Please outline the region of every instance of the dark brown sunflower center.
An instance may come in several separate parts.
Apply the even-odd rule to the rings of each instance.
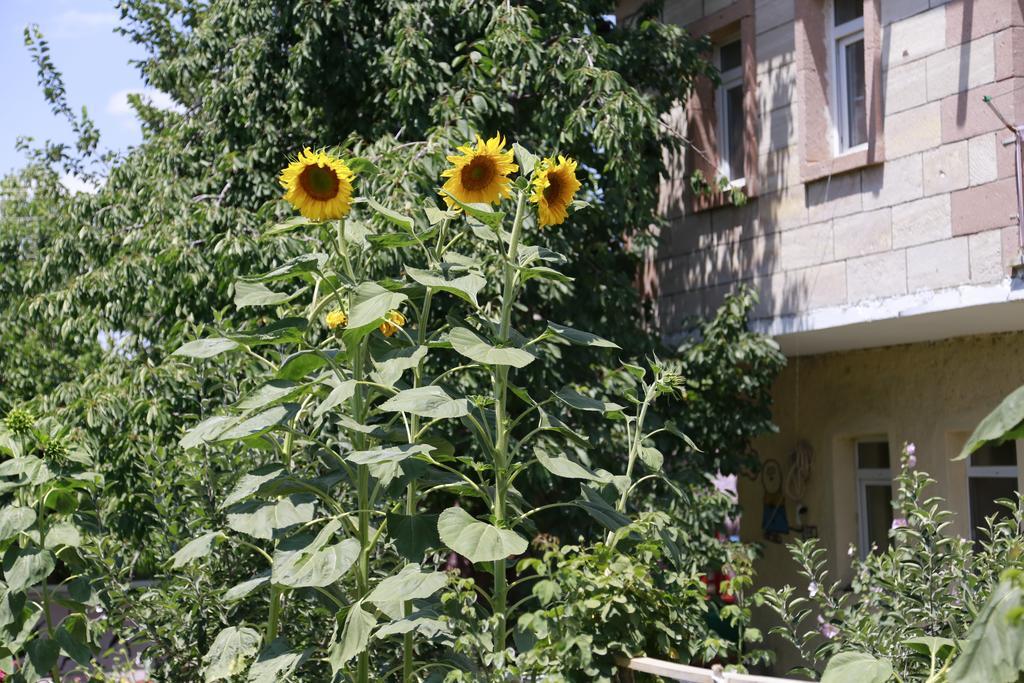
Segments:
[[[323,201],[332,199],[337,196],[340,184],[339,178],[331,168],[311,165],[306,167],[299,176],[299,182],[305,192],[315,199]]]
[[[561,201],[562,193],[564,186],[563,180],[559,173],[548,173],[548,186],[544,189],[543,194],[544,198],[549,204]]]
[[[493,160],[488,157],[476,157],[463,168],[461,174],[461,182],[464,188],[471,191],[478,191],[488,187],[495,177],[497,173],[497,169]]]

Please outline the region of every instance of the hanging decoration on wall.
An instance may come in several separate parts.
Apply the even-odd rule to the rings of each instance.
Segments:
[[[786,499],[783,489],[783,475],[781,466],[777,460],[769,459],[762,466],[761,478],[764,491],[762,528],[766,540],[782,543],[782,536],[790,532],[786,511]]]

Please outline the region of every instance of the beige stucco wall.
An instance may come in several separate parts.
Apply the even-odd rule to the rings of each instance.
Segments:
[[[776,458],[786,470],[797,439],[806,440],[813,450],[812,474],[806,490],[807,523],[816,525],[834,576],[849,579],[847,549],[857,536],[853,443],[856,438],[885,435],[889,442],[894,464],[904,441],[915,442],[918,466],[937,480],[932,492],[946,499],[956,515],[955,532],[965,535],[969,531],[965,464],[951,462],[971,430],[1003,397],[1024,383],[1024,332],[959,338],[934,342],[792,358],[774,387],[774,417],[781,434],[760,438],[755,445],[761,459]],[[784,545],[765,541],[761,529],[762,483],[740,477],[739,490],[742,509],[741,535],[744,540],[764,543],[764,555],[757,563],[759,581],[776,587],[788,583],[805,588]],[[787,501],[787,517],[792,525],[795,518],[795,500]],[[790,653],[781,649],[783,668],[794,663]]]
[[[661,187],[661,212],[670,220],[652,257],[648,283],[654,291],[663,325],[669,337],[686,315],[712,312],[739,282],[751,283],[762,296],[758,316],[768,319],[932,290],[1002,281],[1017,253],[1012,147],[1000,144],[1009,134],[980,99],[989,94],[1010,120],[1024,120],[1024,13],[1022,0],[880,0],[884,162],[804,183],[802,171],[798,75],[796,7],[807,0],[755,0],[754,13],[758,115],[758,181],[761,192],[744,207],[692,211],[686,196],[689,172],[681,159],[668,159],[670,174]],[[686,27],[733,4],[717,0],[666,0],[662,19]],[[686,134],[684,114],[678,110],[669,122]],[[620,5],[620,16],[628,15],[632,3]]]

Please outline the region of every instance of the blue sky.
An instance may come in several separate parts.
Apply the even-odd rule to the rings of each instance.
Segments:
[[[69,103],[76,112],[84,104],[101,132],[100,146],[105,149],[123,149],[140,141],[140,128],[127,104],[126,93],[146,91],[139,73],[128,61],[144,57],[144,51],[125,37],[113,32],[120,16],[115,7],[115,0],[0,0],[0,60],[5,74],[0,83],[0,175],[22,165],[25,158],[14,149],[18,135],[71,143],[75,140],[67,124],[52,115],[36,82],[35,68],[23,43],[23,28],[30,23],[38,24],[49,42],[53,61],[64,77]]]

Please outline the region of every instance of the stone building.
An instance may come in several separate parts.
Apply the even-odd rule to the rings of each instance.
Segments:
[[[891,483],[903,442],[915,442],[918,465],[938,480],[935,490],[957,514],[956,532],[969,537],[997,499],[1020,488],[1019,450],[1011,445],[980,452],[968,462],[951,462],[974,427],[1006,394],[1024,383],[1024,281],[1011,275],[1021,260],[1014,135],[983,100],[986,96],[1011,125],[1024,125],[1024,0],[665,0],[662,19],[711,38],[723,84],[704,83],[669,123],[691,142],[685,156],[667,159],[671,173],[661,186],[661,211],[668,221],[644,277],[668,339],[679,334],[686,316],[712,313],[730,290],[745,282],[761,295],[753,326],[776,338],[790,361],[774,389],[774,414],[781,431],[755,444],[769,477],[739,478],[743,538],[765,542],[764,519],[773,490],[782,487],[787,533],[769,535],[782,542],[813,533],[824,541],[833,571],[848,579],[848,549],[885,545],[891,521]],[[771,584],[800,583],[783,544],[767,540],[759,569],[761,579]],[[724,195],[693,196],[689,178],[698,169],[708,179],[720,174],[747,193],[749,202],[737,208]],[[619,5],[619,21],[630,21],[638,2],[630,0]]]

